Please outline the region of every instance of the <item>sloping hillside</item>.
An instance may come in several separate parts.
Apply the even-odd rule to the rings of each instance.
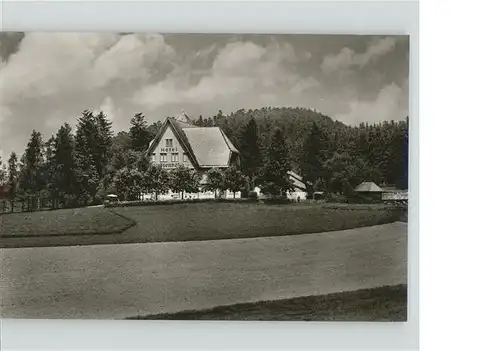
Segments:
[[[338,133],[348,127],[341,122],[332,120],[330,117],[310,109],[302,108],[276,107],[262,107],[264,108],[253,110],[239,110],[228,115],[224,115],[220,114],[214,117],[214,123],[222,127],[231,140],[238,142],[237,136],[252,117],[256,120],[259,130],[259,135],[262,149],[266,150],[275,127],[282,129],[288,142],[290,152],[291,160],[294,165],[298,165],[299,161],[302,156],[304,143],[309,134],[312,124],[315,123],[323,130],[330,144],[332,150],[336,149],[337,140],[339,135],[345,133]],[[240,145],[234,145],[238,148]]]

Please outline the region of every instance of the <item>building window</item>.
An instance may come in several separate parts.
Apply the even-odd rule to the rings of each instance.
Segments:
[[[153,161],[154,163],[155,159],[155,153],[152,153],[151,156],[151,161]]]
[[[165,147],[172,147],[173,145],[173,139],[165,139]]]
[[[171,161],[174,162],[179,162],[179,157],[178,153],[172,153],[171,157]]]
[[[160,162],[163,163],[168,161],[167,158],[167,154],[165,153],[161,153],[160,156]]]
[[[183,162],[187,162],[188,158],[187,159],[187,155],[185,152],[183,155]]]

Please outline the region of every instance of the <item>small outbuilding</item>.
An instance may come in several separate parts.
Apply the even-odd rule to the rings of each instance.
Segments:
[[[106,195],[105,199],[105,203],[111,203],[118,202],[119,200],[118,196],[114,194],[109,194],[107,195]]]
[[[398,189],[394,186],[386,186],[382,185],[383,192],[382,196],[382,200],[387,203],[403,203],[401,204],[407,203],[408,199],[408,190],[404,190]]]
[[[293,171],[288,171],[287,173],[290,180],[292,184],[292,190],[287,191],[286,195],[289,200],[295,201],[299,202],[307,199],[307,189],[302,177]],[[268,196],[261,191],[260,187],[254,187],[254,191],[260,199],[266,199]]]
[[[378,185],[373,182],[363,182],[354,189],[354,192],[361,197],[366,198],[367,198],[373,201],[377,201],[381,202],[382,200],[382,195],[384,192]]]

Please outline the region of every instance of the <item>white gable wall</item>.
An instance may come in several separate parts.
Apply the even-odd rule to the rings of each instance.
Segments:
[[[150,155],[151,162],[162,166],[167,169],[173,169],[179,165],[183,165],[189,168],[194,168],[187,154],[183,148],[181,143],[177,138],[170,125],[168,125],[158,144]],[[153,194],[143,194],[143,198],[146,200],[155,200],[153,199],[163,200],[180,199],[182,194],[169,191],[167,194],[158,194],[157,196]],[[199,193],[184,193],[184,199],[201,199],[214,198],[215,194],[210,191],[202,191]],[[198,171],[202,185],[206,182],[206,173],[210,168],[200,168]],[[235,195],[231,191],[227,191],[222,194],[222,197],[231,198],[235,197],[236,198],[241,198],[241,193],[237,191]],[[172,154],[176,153],[178,154],[178,162],[172,161]],[[166,146],[166,139],[172,139],[172,146]]]
[[[190,168],[194,168],[186,152],[183,148],[181,143],[176,137],[170,125],[169,124],[166,130],[155,149],[152,153],[150,157],[152,163],[158,164],[165,168],[169,169],[173,169],[179,165],[183,165]],[[166,139],[172,139],[172,146],[166,146]],[[176,152],[178,155],[178,161],[174,161],[172,157]]]
[[[307,192],[299,188],[296,188],[291,191],[287,191],[286,195],[289,200],[298,201],[302,201],[307,199]],[[254,191],[259,199],[266,199],[268,196],[262,192],[262,190],[258,187],[254,187]]]

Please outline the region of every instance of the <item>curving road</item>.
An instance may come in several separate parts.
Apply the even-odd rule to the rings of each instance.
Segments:
[[[391,224],[325,233],[246,239],[169,243],[157,243],[6,249],[1,249],[1,318],[76,318],[111,319],[206,308],[223,305],[328,293],[387,285],[407,283],[407,223],[396,222]]]

